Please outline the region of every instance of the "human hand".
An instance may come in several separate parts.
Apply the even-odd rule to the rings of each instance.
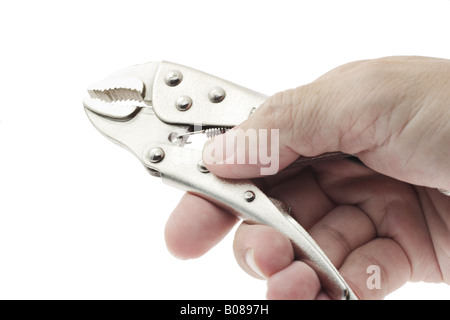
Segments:
[[[322,162],[299,169],[293,173],[261,178],[260,172],[261,164],[227,164],[221,159],[205,159],[209,170],[219,176],[237,179],[257,177],[267,195],[282,201],[290,206],[292,215],[311,235],[337,268],[360,299],[382,298],[408,281],[450,282],[450,199],[439,192],[435,188],[450,189],[450,60],[415,57],[392,57],[376,60],[354,62],[332,70],[311,84],[277,94],[260,107],[247,121],[240,125],[239,129],[280,129],[279,161],[281,170],[301,156],[312,156],[337,151],[358,156],[367,167],[342,160]],[[294,261],[293,249],[289,240],[276,231],[266,226],[242,223],[235,235],[234,252],[239,265],[251,275],[268,280],[267,297],[273,299],[317,299],[327,298],[314,271],[302,261]],[[202,255],[222,239],[238,220],[233,215],[205,200],[187,193],[172,214],[166,226],[166,240],[169,250],[177,257],[194,258]],[[367,268],[373,265],[379,267],[381,278],[380,289],[373,290],[367,286]],[[213,143],[221,144],[230,133],[214,138]]]

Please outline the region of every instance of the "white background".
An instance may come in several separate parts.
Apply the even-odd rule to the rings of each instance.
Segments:
[[[355,60],[394,55],[422,55],[450,58],[450,0],[422,1],[229,1],[2,1],[0,5],[0,261],[0,299],[265,299],[265,282],[250,278],[237,266],[232,253],[232,234],[203,257],[192,261],[178,261],[166,251],[163,232],[166,219],[182,194],[149,175],[132,155],[108,141],[94,129],[85,115],[81,102],[87,86],[124,67],[149,61],[169,60],[208,72],[263,93],[270,94],[310,82],[335,66]],[[413,299],[450,298],[450,286],[417,283],[409,285],[388,297]]]

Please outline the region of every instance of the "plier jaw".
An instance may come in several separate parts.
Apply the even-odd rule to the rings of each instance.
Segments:
[[[211,174],[203,164],[201,151],[184,147],[189,136],[195,133],[193,127],[210,128],[215,132],[222,133],[222,128],[233,127],[246,120],[256,108],[265,101],[267,97],[211,75],[183,66],[166,62],[136,65],[120,71],[88,89],[90,97],[83,101],[88,117],[97,129],[110,139],[132,151],[152,174],[161,178],[166,183],[204,198],[225,208],[239,217],[251,223],[265,224],[276,229],[290,239],[297,256],[311,266],[316,272],[326,292],[334,299],[358,299],[351,289],[321,249],[303,228],[290,216],[286,205],[268,197],[251,180],[227,180]]]
[[[147,63],[145,64],[132,66],[122,70],[110,76],[103,80],[88,87],[89,98],[85,98],[83,102],[86,109],[104,117],[115,121],[127,120],[141,108],[151,108],[152,98],[152,90],[154,77],[159,64],[157,63]]]

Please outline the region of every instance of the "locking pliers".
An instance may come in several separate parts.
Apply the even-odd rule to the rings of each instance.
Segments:
[[[84,99],[85,110],[93,125],[108,138],[130,150],[151,174],[162,178],[164,182],[204,198],[227,209],[248,222],[264,224],[274,228],[289,238],[293,245],[297,257],[305,262],[315,270],[325,291],[334,299],[358,299],[354,293],[321,249],[300,224],[289,215],[289,210],[280,202],[270,198],[250,180],[233,180],[220,178],[208,172],[202,161],[202,151],[186,147],[190,136],[198,131],[198,124],[202,125],[201,132],[213,135],[222,133],[246,120],[268,97],[208,74],[177,64],[166,62],[159,62],[133,66],[125,69],[88,88],[90,97]]]

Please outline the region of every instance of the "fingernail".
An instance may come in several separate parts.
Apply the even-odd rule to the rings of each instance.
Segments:
[[[267,279],[267,277],[261,270],[256,263],[254,256],[254,249],[252,248],[250,248],[246,250],[245,255],[245,261],[248,267],[255,273],[260,277],[263,279]]]

